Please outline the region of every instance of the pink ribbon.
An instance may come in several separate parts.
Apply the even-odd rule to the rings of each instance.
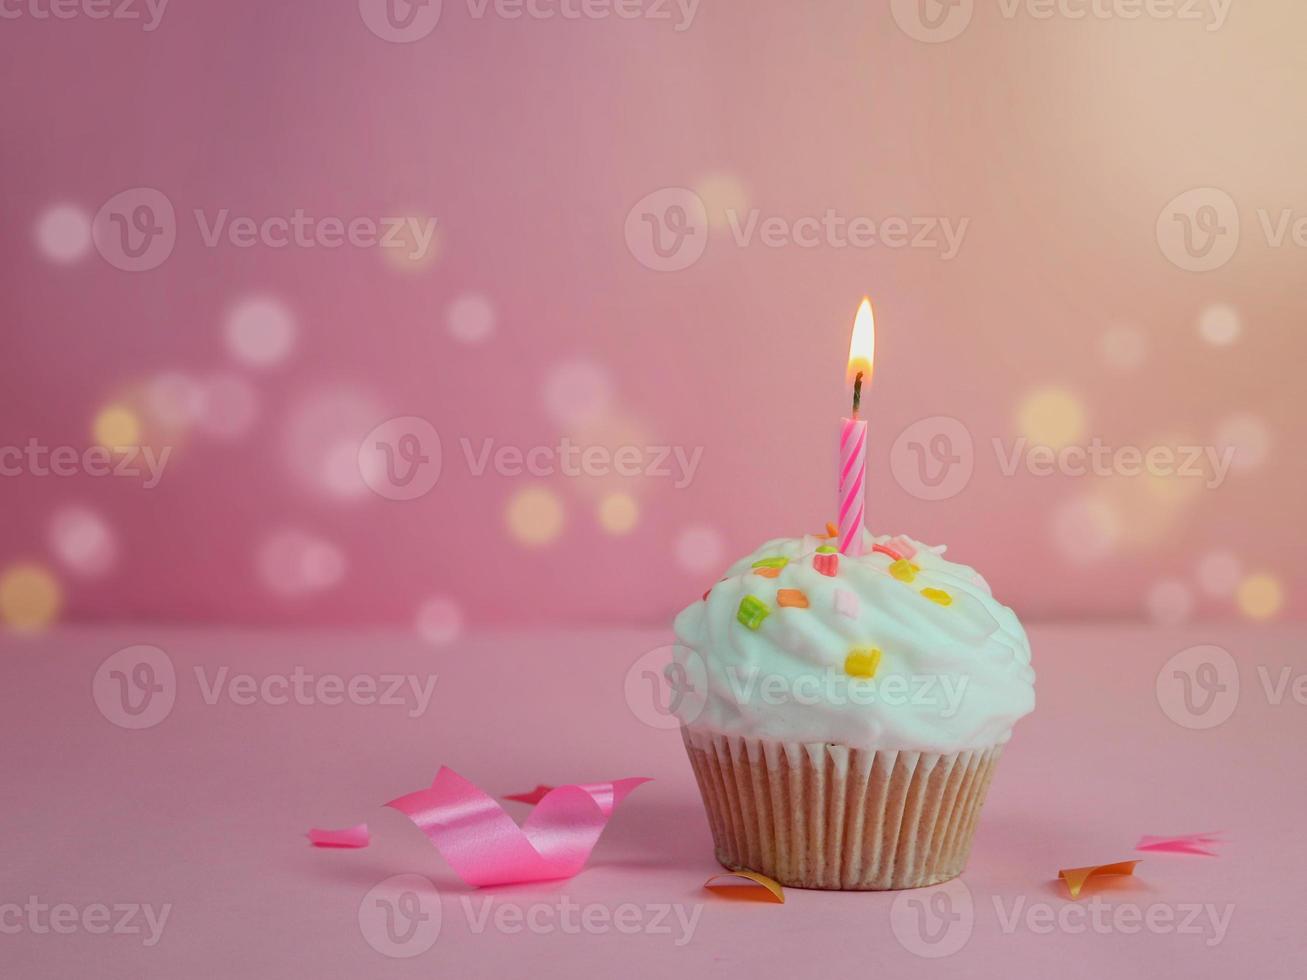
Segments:
[[[520,828],[495,799],[447,767],[441,767],[431,787],[410,794],[385,804],[402,812],[419,827],[464,882],[475,887],[573,877],[582,869],[617,805],[636,787],[650,780],[640,777],[593,784],[560,786],[546,793]]]
[[[1216,845],[1224,842],[1216,834],[1202,833],[1167,837],[1144,835],[1136,846],[1136,850],[1158,852],[1215,856],[1215,852],[1207,849],[1210,845]]]
[[[368,846],[370,839],[367,823],[362,823],[346,829],[338,830],[310,829],[307,834],[311,844],[322,847],[359,848]]]

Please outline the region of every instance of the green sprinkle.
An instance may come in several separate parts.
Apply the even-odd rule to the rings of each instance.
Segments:
[[[816,550],[817,553],[825,554],[834,553],[837,551],[836,547],[828,545],[821,545]]]
[[[751,567],[756,568],[764,567],[782,569],[788,564],[789,559],[785,557],[768,557],[754,562]]]
[[[744,626],[755,631],[759,629],[764,621],[770,614],[770,610],[766,603],[753,596],[746,596],[741,600],[737,613],[737,619]]]

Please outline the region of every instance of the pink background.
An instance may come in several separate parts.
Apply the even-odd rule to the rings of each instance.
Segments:
[[[411,626],[428,601],[425,634],[445,639],[466,624],[572,622],[664,624],[738,553],[834,519],[836,432],[848,398],[841,383],[853,311],[865,292],[877,306],[879,358],[870,395],[870,524],[947,544],[1027,618],[1155,619],[1301,617],[1299,520],[1307,468],[1293,446],[1303,413],[1303,248],[1268,244],[1256,212],[1307,207],[1302,4],[1236,2],[1220,30],[1178,20],[1009,19],[985,3],[956,40],[928,45],[900,30],[889,3],[703,3],[685,31],[666,21],[477,18],[448,0],[436,30],[412,44],[386,43],[369,30],[355,3],[178,2],[149,33],[132,21],[20,17],[0,23],[3,129],[0,445],[93,446],[96,416],[116,405],[138,420],[144,442],[174,449],[157,488],[127,478],[4,476],[0,568],[21,576],[6,616],[44,626],[60,620]],[[1079,444],[1234,446],[1240,466],[1215,490],[1180,479],[1003,475],[990,448],[1080,412]],[[206,247],[192,213],[287,217],[298,208],[317,216],[435,216],[439,254],[407,263],[378,248]],[[458,440],[545,447],[567,434],[585,444],[704,447],[689,487],[658,477],[615,479],[471,475]],[[925,249],[738,246],[721,216],[728,205],[770,216],[945,216],[970,223],[955,259]],[[444,448],[440,483],[417,501],[386,500],[362,484],[349,449],[395,415],[429,419]],[[117,192],[157,188],[177,210],[176,249],[149,272],[119,271],[86,238],[86,223]],[[701,259],[681,271],[658,272],[639,262],[623,230],[637,201],[668,186],[696,190],[715,224]],[[1194,187],[1215,187],[1236,201],[1243,234],[1234,257],[1214,271],[1190,272],[1167,258],[1155,229],[1169,202]],[[959,419],[975,442],[973,477],[948,500],[922,500],[895,477],[893,444],[911,423],[940,415]],[[232,312],[253,296],[273,299],[295,334],[283,352],[257,324],[245,349],[227,341]],[[207,398],[172,429],[157,419],[160,379]],[[541,488],[563,516],[560,528],[530,509],[509,523],[516,495]],[[635,501],[635,526],[601,524],[599,501],[617,491]],[[219,395],[252,394],[248,412]],[[467,314],[469,295],[493,318]]]

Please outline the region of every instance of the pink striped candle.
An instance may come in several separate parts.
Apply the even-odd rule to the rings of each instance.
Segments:
[[[838,517],[839,547],[841,554],[856,556],[863,554],[863,530],[865,518],[866,440],[867,422],[854,418],[844,418],[842,422],[840,454],[839,504]]]
[[[865,503],[867,423],[859,418],[863,385],[870,382],[874,360],[875,332],[874,317],[869,300],[864,297],[856,316],[850,346],[847,381],[852,384],[852,416],[842,420],[840,452],[838,527],[840,553],[857,557],[863,554],[863,531],[865,523]]]

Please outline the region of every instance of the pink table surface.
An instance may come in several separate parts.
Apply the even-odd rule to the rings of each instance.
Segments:
[[[475,636],[438,650],[398,635],[320,635],[112,628],[4,638],[0,654],[3,833],[0,837],[0,975],[7,977],[332,977],[829,976],[1285,977],[1302,975],[1305,781],[1302,758],[1307,712],[1288,687],[1277,705],[1260,680],[1307,672],[1303,628],[1200,627],[1168,633],[1121,627],[1034,627],[1039,705],[1003,756],[961,886],[943,894],[787,892],[785,906],[724,900],[701,888],[718,867],[677,732],[651,729],[626,705],[622,683],[633,661],[668,637],[651,631],[549,632]],[[413,825],[379,804],[427,784],[443,762],[499,795],[562,782],[651,775],[619,809],[585,870],[573,880],[472,891],[461,883]],[[428,710],[380,704],[208,704],[195,673],[290,674],[297,665],[316,674],[437,674]],[[129,731],[109,721],[92,696],[96,668],[118,649],[143,642],[164,648],[178,672],[172,713],[151,728]],[[1158,703],[1157,676],[1170,657],[1192,644],[1225,647],[1238,662],[1239,696],[1227,721],[1206,731],[1174,723]],[[405,872],[425,876],[439,893],[439,930],[432,940],[433,918],[391,922],[412,957],[392,957],[375,949],[374,885]],[[1135,879],[1085,895],[1072,912],[1057,868],[1143,857]],[[1215,858],[1136,853],[1139,835],[1223,830],[1229,841]],[[373,828],[372,846],[354,851],[314,849],[303,838],[308,827],[343,827],[361,820]],[[154,934],[141,911],[119,933],[97,934],[80,916],[99,903],[119,917],[136,904],[169,914]],[[71,932],[46,931],[32,901],[77,909]],[[510,931],[518,913],[535,926]]]

